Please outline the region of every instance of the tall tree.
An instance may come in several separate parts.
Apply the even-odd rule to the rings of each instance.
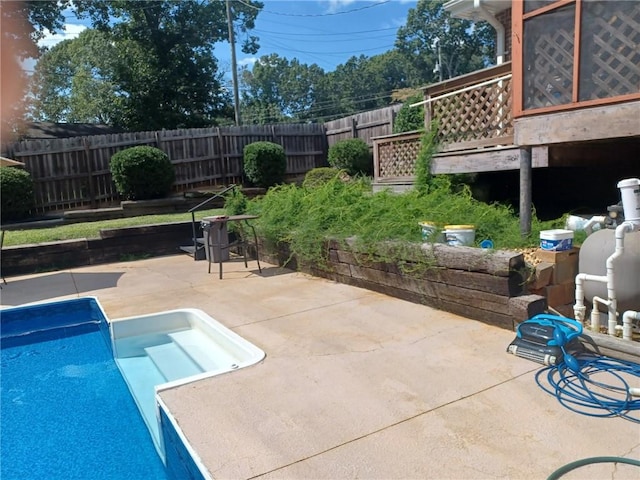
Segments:
[[[398,30],[396,48],[416,66],[417,78],[411,79],[413,84],[426,84],[438,81],[439,73],[436,66],[440,68],[444,80],[488,66],[492,61],[495,48],[495,34],[491,26],[485,22],[475,22],[453,18],[444,10],[442,0],[419,0],[415,8],[409,10],[406,25]]]
[[[26,78],[20,64],[25,58],[37,58],[40,53],[37,43],[44,35],[46,31],[54,32],[62,28],[64,20],[62,10],[68,5],[69,0],[48,0],[44,1],[0,1],[0,31],[1,35],[0,50],[0,80],[1,116],[2,120],[0,140],[7,141],[14,135],[22,118],[23,111],[22,99],[26,84]]]
[[[352,57],[344,64],[340,65],[332,72],[327,75],[325,90],[330,101],[326,103],[321,115],[325,118],[351,114],[357,112],[385,107],[393,102],[392,95],[393,91],[411,86],[411,78],[415,76],[413,65],[396,50],[391,50],[382,54],[371,57],[364,56]]]
[[[113,81],[115,72],[121,67],[118,62],[125,62],[117,45],[107,34],[90,29],[86,29],[75,39],[62,41],[44,53],[36,65],[31,81],[31,91],[29,97],[30,116],[33,120],[76,123],[97,123],[118,125],[122,123],[121,114],[125,97]]]
[[[109,35],[118,47],[121,56],[126,62],[117,62],[112,81],[122,93],[121,123],[130,129],[145,130],[203,126],[215,124],[218,117],[229,114],[230,95],[223,85],[213,48],[217,42],[227,40],[228,35],[225,2],[221,0],[189,1],[173,0],[73,0],[78,14],[90,16],[95,28]],[[254,27],[254,21],[262,6],[260,2],[248,0],[243,2],[233,2],[233,14],[236,28],[245,34]],[[253,54],[257,49],[257,38],[246,35],[242,50]]]
[[[250,123],[273,123],[285,121],[304,121],[314,117],[314,107],[321,89],[324,72],[319,66],[302,64],[295,58],[290,61],[276,54],[262,56],[256,63],[251,70],[245,69],[242,73],[244,119]]]

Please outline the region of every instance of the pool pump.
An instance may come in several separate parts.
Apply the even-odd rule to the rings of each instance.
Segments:
[[[516,337],[507,348],[507,352],[519,357],[528,359],[541,364],[555,366],[565,361],[570,362],[575,360],[572,354],[583,351],[583,346],[579,339],[583,331],[582,324],[575,320],[559,316],[546,314],[539,314],[519,324],[516,328]]]

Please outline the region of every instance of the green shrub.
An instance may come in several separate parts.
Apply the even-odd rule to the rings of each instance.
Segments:
[[[245,214],[247,209],[248,199],[244,193],[238,188],[234,188],[231,192],[225,195],[224,209],[227,215],[238,215]]]
[[[34,206],[34,192],[33,181],[30,175],[27,171],[13,167],[0,167],[0,193],[1,201],[0,212],[2,221],[20,220],[28,217]]]
[[[285,152],[283,147],[275,143],[262,141],[249,144],[244,147],[244,170],[247,177],[254,185],[261,187],[268,188],[284,181],[287,165]]]
[[[373,173],[373,167],[372,156],[368,146],[364,140],[355,138],[357,139],[348,139],[339,141],[329,148],[328,157],[329,163],[332,167],[345,170],[351,176],[359,174],[370,175]]]
[[[418,93],[408,98],[398,112],[394,121],[393,128],[393,133],[401,133],[420,130],[424,129],[424,106],[411,107],[410,105],[420,102],[424,99],[422,94]]]
[[[330,181],[336,178],[348,177],[348,175],[342,170],[332,167],[319,167],[311,170],[306,173],[302,186],[305,188],[315,188],[321,186]]]
[[[168,157],[162,150],[147,146],[138,146],[119,151],[111,157],[110,168],[113,180],[120,195],[131,200],[141,200],[161,198],[168,194],[175,179],[175,170]]]

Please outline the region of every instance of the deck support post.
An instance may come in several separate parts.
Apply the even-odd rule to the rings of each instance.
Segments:
[[[532,213],[532,168],[531,153],[530,149],[521,148],[520,163],[520,184],[519,207],[520,228],[521,234],[524,237],[531,233]]]

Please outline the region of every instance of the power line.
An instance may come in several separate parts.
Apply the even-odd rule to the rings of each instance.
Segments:
[[[260,7],[257,7],[248,3],[242,0],[235,0],[248,7],[258,10],[263,13],[281,16],[296,17],[323,17],[339,15],[352,13],[376,7],[390,2],[392,0],[385,0],[361,7],[349,10],[337,12],[333,12],[322,14],[296,14],[281,12],[277,12],[269,10],[265,10]]]
[[[320,34],[292,34],[272,32],[263,31],[258,29],[254,29],[253,31],[259,34],[267,33],[276,37],[280,37],[285,40],[292,40],[286,37],[294,35],[297,36],[303,36],[308,37],[314,35],[322,35]],[[353,35],[347,34],[339,34],[342,35],[350,35],[347,39],[331,39],[327,40],[309,39],[315,43],[343,43],[347,41],[353,40]],[[357,40],[366,40],[383,39],[381,38],[387,39],[391,37],[395,37],[396,35],[394,32],[389,34],[373,36],[359,37],[358,36]],[[295,41],[299,41],[297,38]]]
[[[253,31],[274,34],[296,36],[348,36],[356,34],[371,33],[375,33],[383,31],[392,30],[396,31],[399,27],[391,27],[387,28],[384,28],[372,30],[357,31],[353,32],[343,33],[317,33],[319,34],[311,33],[294,33],[276,32],[265,30],[254,29]],[[288,26],[292,26],[289,24],[282,24]]]

